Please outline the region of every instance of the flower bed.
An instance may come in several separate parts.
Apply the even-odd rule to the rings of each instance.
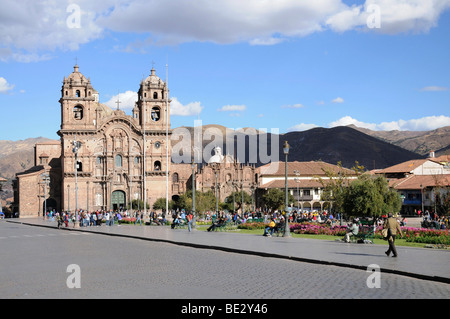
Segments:
[[[346,226],[331,226],[327,224],[311,223],[308,222],[304,223],[300,223],[290,224],[290,228],[291,232],[298,234],[309,234],[324,235],[341,236],[345,235]]]
[[[119,222],[119,224],[129,224],[133,223],[134,224],[136,220],[136,218],[134,217],[126,217],[122,218]]]
[[[401,227],[402,231],[407,242],[412,242],[439,245],[450,245],[450,235],[449,230],[439,230],[423,228]],[[301,223],[289,223],[291,233],[302,234],[329,235],[334,236],[345,236],[347,226],[338,226],[340,225],[331,226],[327,224],[323,224],[311,222],[305,222]],[[262,229],[267,225],[261,222],[255,223],[243,223],[238,226],[239,229],[247,229],[251,230]],[[374,238],[382,239],[381,231],[382,227],[376,227]]]
[[[450,245],[450,234],[448,230],[439,230],[423,228],[418,228],[406,227],[402,229],[405,239],[409,242],[413,242],[429,244],[435,244]]]
[[[427,244],[446,245],[450,245],[450,235],[449,230],[439,230],[424,228],[401,227],[404,236],[403,238],[408,242],[422,243]],[[381,231],[382,227],[377,227],[375,234],[375,238],[382,239]]]

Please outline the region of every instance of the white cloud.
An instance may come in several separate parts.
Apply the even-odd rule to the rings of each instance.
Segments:
[[[138,98],[137,92],[128,90],[130,91],[128,91],[112,96],[110,100],[104,103],[106,105],[112,109],[116,109],[117,107],[117,103],[118,99],[120,101],[119,105],[120,109],[125,110],[129,110],[133,109]]]
[[[340,97],[338,97],[334,99],[333,98],[332,103],[343,103],[344,101],[344,99]]]
[[[385,131],[396,130],[404,131],[408,130],[413,131],[422,131],[433,130],[445,126],[450,126],[450,117],[441,115],[442,116],[430,116],[417,119],[403,120],[401,119],[396,121],[377,123],[369,123],[360,121],[349,116],[343,117],[336,121],[329,123],[329,127],[344,126],[350,125],[352,124],[358,127],[365,128],[372,130],[381,130]]]
[[[284,39],[280,38],[268,37],[270,38],[256,38],[249,41],[250,44],[253,45],[274,45],[280,43],[284,41]]]
[[[5,94],[12,90],[14,87],[14,85],[8,83],[6,79],[2,77],[0,77],[0,92],[1,94]]]
[[[305,131],[313,128],[318,127],[318,126],[314,124],[309,124],[301,123],[289,128],[288,127],[288,132],[295,131]]]
[[[366,0],[364,4],[348,6],[342,5],[341,9],[327,19],[326,24],[334,31],[341,32],[358,29],[365,30],[371,29],[384,34],[396,34],[404,32],[428,32],[431,28],[436,26],[439,18],[442,13],[450,7],[450,1],[446,0]],[[368,25],[373,22],[374,16],[379,22],[379,26],[375,27]]]
[[[33,62],[51,59],[52,55],[48,53],[57,49],[65,51],[78,49],[80,45],[99,38],[104,30],[95,21],[97,15],[102,13],[107,8],[106,3],[102,8],[95,4],[91,4],[86,0],[78,0],[77,4],[79,8],[80,28],[75,28],[68,22],[73,12],[66,12],[69,5],[66,1],[43,0],[39,1],[31,0],[25,0],[18,2],[14,0],[2,0],[2,9],[0,13],[0,60],[4,61],[13,60],[20,62]]]
[[[450,89],[448,87],[436,86],[426,86],[428,87],[424,87],[419,90],[422,91],[446,91]]]
[[[170,110],[170,114],[176,116],[190,116],[197,115],[202,111],[203,107],[200,102],[192,102],[185,105],[179,102],[177,98],[173,97],[172,99],[171,97]]]
[[[198,115],[202,111],[203,107],[200,102],[194,102],[183,105],[176,97],[172,97],[170,105],[170,116],[187,116]],[[117,109],[117,101],[120,101],[119,106],[121,110],[129,110],[133,109],[138,98],[137,92],[131,90],[112,96],[108,101],[103,103],[112,109]]]
[[[289,108],[293,109],[302,108],[305,106],[299,103],[298,104],[288,105],[283,105],[282,108]]]
[[[79,0],[73,3],[79,8],[79,27],[72,27],[70,20],[74,12],[67,10],[70,4],[66,1],[46,0],[2,0],[2,9],[0,13],[0,60],[14,60],[28,62],[52,58],[54,50],[77,50],[80,45],[96,40],[111,32],[122,32],[148,34],[148,39],[142,41],[137,49],[142,50],[142,46],[158,44],[176,44],[195,41],[226,44],[244,42],[254,45],[275,45],[290,39],[328,30],[339,32],[358,29],[369,30],[367,22],[372,13],[369,9],[371,4],[379,7],[381,27],[373,31],[391,34],[410,31],[417,32],[426,32],[437,25],[439,18],[450,6],[450,0],[366,0],[364,4],[356,5],[346,5],[343,0],[321,0],[309,1],[287,0],[214,0],[198,0],[194,1],[182,0],[109,0],[101,1]],[[125,43],[122,47],[133,49]]]
[[[219,111],[243,111],[247,108],[246,107],[245,105],[226,105],[221,108],[217,109]]]

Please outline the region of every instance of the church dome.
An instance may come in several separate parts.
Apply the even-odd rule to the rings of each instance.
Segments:
[[[224,158],[224,157],[221,153],[221,148],[216,146],[214,149],[215,154],[208,160],[209,165],[211,163],[222,163]]]
[[[74,70],[65,80],[65,81],[72,82],[72,84],[79,84],[84,83],[82,84],[89,82],[89,81],[83,74],[79,72],[79,68],[78,65],[76,65],[74,66]]]
[[[151,74],[145,79],[145,83],[150,83],[152,85],[164,85],[164,83],[155,73],[155,69],[153,68],[152,67]]]

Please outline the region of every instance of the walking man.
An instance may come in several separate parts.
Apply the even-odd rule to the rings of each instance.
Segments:
[[[136,225],[138,221],[139,221],[139,222],[142,227],[142,223],[141,221],[142,217],[142,213],[139,211],[137,212],[136,213],[136,218],[135,225]]]
[[[388,237],[389,249],[385,252],[388,257],[392,251],[393,257],[397,257],[397,253],[395,245],[395,238],[398,231],[403,238],[403,234],[396,218],[394,218],[392,213],[389,213],[387,218],[384,224],[384,229],[388,229]]]

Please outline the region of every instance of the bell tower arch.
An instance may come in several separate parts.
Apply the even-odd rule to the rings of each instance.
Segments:
[[[98,93],[92,86],[89,79],[79,72],[79,67],[75,64],[74,71],[66,78],[64,78],[61,93],[60,103],[61,105],[61,129],[94,129],[95,125],[95,112],[98,102]]]

